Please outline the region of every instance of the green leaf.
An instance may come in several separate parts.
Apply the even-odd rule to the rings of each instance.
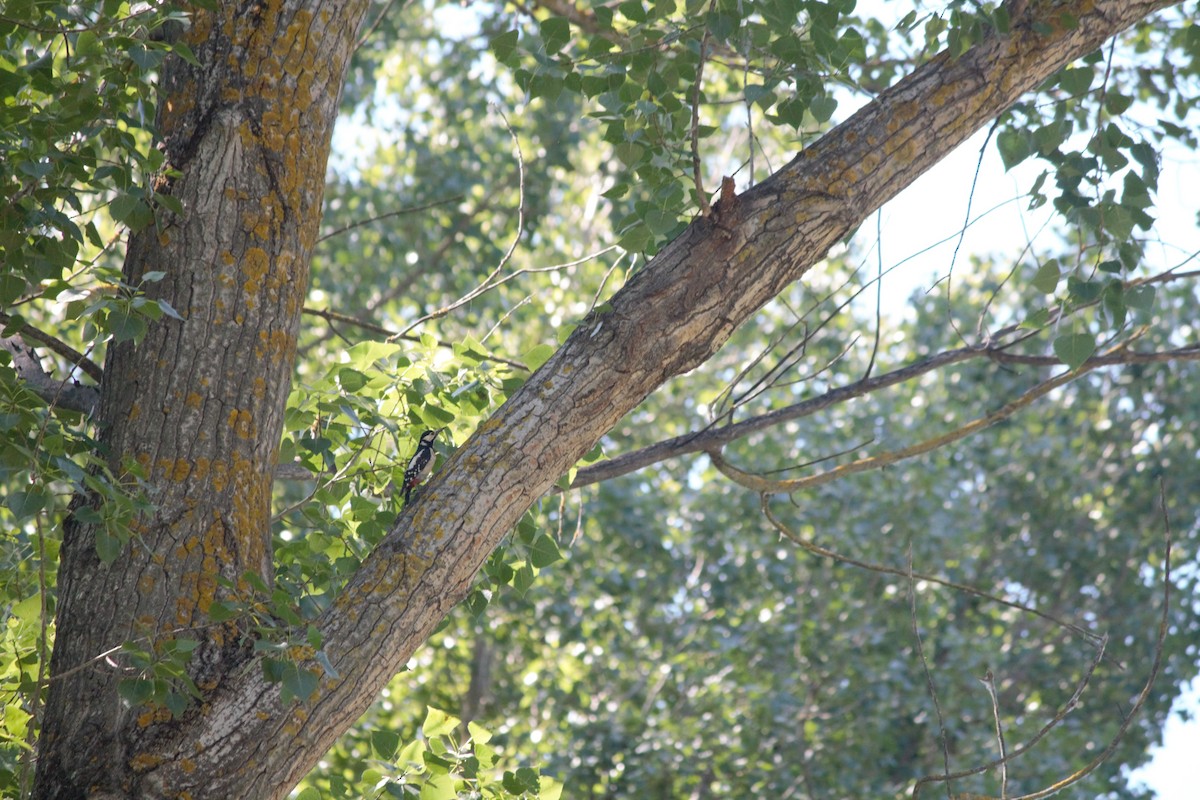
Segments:
[[[123,543],[121,539],[109,533],[107,529],[103,528],[97,528],[95,538],[95,545],[98,556],[102,563],[109,564],[116,560],[119,556],[123,548]]]
[[[550,565],[562,558],[562,554],[555,540],[547,534],[543,534],[534,542],[529,551],[530,561],[534,567],[540,569]]]
[[[532,585],[535,579],[535,576],[531,565],[525,564],[514,573],[512,584],[514,590],[518,596],[523,596]]]
[[[1047,294],[1051,294],[1055,292],[1060,278],[1060,270],[1058,262],[1054,259],[1050,259],[1040,266],[1032,281],[1033,287],[1042,293]]]
[[[1075,370],[1090,358],[1095,351],[1095,340],[1092,335],[1084,333],[1061,335],[1054,340],[1053,347],[1056,356],[1070,369]]]
[[[1010,129],[1006,129],[997,136],[997,145],[1006,171],[1020,163],[1031,154],[1030,145],[1024,133]]]
[[[421,788],[419,800],[454,800],[458,795],[454,778],[448,774],[430,775]]]
[[[637,23],[644,22],[647,18],[646,11],[641,0],[626,0],[618,5],[618,9],[622,15],[631,21]]]
[[[622,164],[628,167],[633,166],[640,162],[645,152],[645,148],[634,142],[621,142],[614,147],[615,154]]]
[[[18,490],[9,495],[6,501],[6,505],[18,522],[33,516],[46,507],[49,497],[41,488],[34,487],[26,490]]]
[[[651,232],[657,235],[662,235],[672,230],[678,222],[676,215],[672,212],[656,209],[649,209],[644,216],[644,221]]]
[[[1067,280],[1068,288],[1068,293],[1071,298],[1077,302],[1082,303],[1089,303],[1099,298],[1104,288],[1104,284],[1099,281],[1090,281],[1071,276]]]
[[[154,681],[142,678],[126,678],[118,681],[118,694],[131,705],[136,706],[142,705],[153,697],[155,688]]]
[[[494,36],[489,42],[489,48],[493,53],[498,61],[506,64],[512,56],[518,43],[518,30],[512,30]]]
[[[521,361],[529,366],[531,370],[535,370],[541,367],[554,353],[555,349],[552,345],[546,344],[540,344],[525,352],[521,357]]]
[[[809,109],[815,119],[819,122],[823,123],[829,121],[837,107],[837,101],[831,96],[825,95],[814,98],[810,104]]]
[[[210,621],[217,623],[226,621],[237,617],[242,611],[236,606],[222,601],[216,600],[210,604],[208,613]]]
[[[282,671],[280,698],[282,704],[287,705],[296,700],[303,702],[308,700],[317,690],[319,683],[319,677],[315,672],[292,663],[288,663]]]
[[[368,377],[362,373],[350,368],[343,368],[339,370],[337,378],[339,384],[344,391],[351,394],[356,393],[369,383]]]
[[[461,724],[461,720],[434,707],[427,707],[427,713],[421,728],[427,738],[443,736],[453,733]]]
[[[489,742],[493,734],[487,729],[472,720],[466,724],[472,743],[476,745]]]
[[[170,45],[170,51],[190,65],[200,67],[199,62],[188,45],[181,41],[176,41]]]
[[[543,20],[539,26],[540,31],[547,54],[554,54],[563,48],[570,40],[570,27],[568,21],[561,17],[554,16]]]
[[[1059,78],[1059,85],[1068,95],[1077,96],[1084,94],[1090,87],[1094,78],[1094,70],[1088,66],[1080,68],[1068,68],[1063,70]]]
[[[398,732],[390,730],[373,730],[370,735],[370,739],[372,748],[378,757],[384,760],[391,760],[395,755],[398,749],[400,740],[400,736]]]
[[[538,800],[560,800],[564,789],[564,784],[547,775],[541,775],[539,781]]]
[[[18,275],[10,274],[0,274],[0,307],[8,307],[24,294],[27,284],[25,280]]]
[[[1156,292],[1155,287],[1150,285],[1141,285],[1132,288],[1125,293],[1125,302],[1128,307],[1137,311],[1145,312],[1149,312],[1153,309]]]

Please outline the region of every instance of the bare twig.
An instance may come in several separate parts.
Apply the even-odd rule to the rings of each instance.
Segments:
[[[461,194],[415,206],[406,207],[354,222],[329,232],[319,237],[316,243],[319,243],[357,228],[394,217],[415,213],[462,200],[465,197]]]
[[[1130,711],[1125,716],[1113,737],[1103,751],[1075,773],[1041,790],[1018,797],[1011,800],[1039,800],[1057,793],[1083,779],[1110,757],[1146,702],[1161,667],[1165,640],[1168,630],[1170,604],[1172,536],[1164,486],[1160,479],[1160,504],[1163,518],[1165,546],[1164,554],[1162,612],[1155,641],[1154,656],[1149,674]],[[1031,749],[1075,708],[1103,657],[1107,642],[1107,635],[1100,640],[1092,663],[1070,699],[1041,730],[1021,746],[1006,755],[1008,762]],[[947,775],[927,776],[917,781],[913,788],[912,797],[916,800],[923,785],[985,772],[1001,765],[1007,759],[1000,759],[966,771]]]
[[[712,217],[712,210],[703,184],[699,149],[699,109],[702,90],[703,75],[709,31],[706,27],[700,39],[698,58],[692,96],[690,140],[694,187],[698,204],[704,217]],[[715,6],[716,0],[710,2],[710,14]]]
[[[1149,697],[1162,663],[1165,639],[1167,634],[1170,605],[1172,537],[1164,485],[1160,479],[1160,500],[1164,529],[1165,548],[1163,580],[1162,612],[1155,644],[1154,657],[1148,677],[1129,712],[1125,717],[1107,747],[1085,766],[1070,776],[1042,790],[1018,797],[1013,800],[1041,800],[1083,779],[1111,756]]]
[[[1007,754],[1007,761],[1010,762],[1029,751],[1074,710],[1098,667],[1104,657],[1108,640],[1107,635],[1096,637],[1092,635],[1095,651],[1092,660],[1076,688],[1072,696],[1038,732],[1026,742]],[[997,759],[973,768],[943,775],[922,776],[914,785],[912,793],[914,800],[918,798],[922,787],[931,783],[962,778],[984,773],[999,767],[1004,763],[1004,759]]]
[[[491,283],[511,259],[524,232],[525,200],[525,177],[523,153],[517,136],[503,111],[497,106],[492,107],[499,114],[513,142],[518,170],[518,187],[517,230],[510,245],[500,261],[481,285],[449,305],[425,315],[412,323],[398,335],[388,338],[392,341],[409,332],[423,323],[446,315],[468,303],[491,288]]]
[[[932,371],[976,358],[986,358],[1005,364],[1019,364],[1033,366],[1052,366],[1062,364],[1056,357],[1026,355],[1007,352],[1004,346],[980,345],[945,351],[876,377],[833,389],[817,397],[719,428],[706,429],[678,436],[578,470],[572,489],[614,478],[668,459],[701,452],[709,452],[737,440],[786,422],[810,416],[828,408],[891,386],[903,383]],[[1085,371],[1104,366],[1159,363],[1200,360],[1200,345],[1144,354],[1125,350],[1094,356],[1080,368]]]
[[[762,494],[760,503],[764,516],[781,535],[807,552],[871,572],[899,577],[907,580],[911,578],[945,587],[981,598],[1045,620],[1060,628],[1096,644],[1102,638],[1080,626],[1033,607],[989,593],[974,587],[937,576],[914,572],[911,564],[905,569],[859,560],[835,552],[797,534],[774,515],[768,504],[770,495]]]
[[[981,680],[985,687],[991,700],[999,752],[1001,783],[1001,800],[1007,800],[1008,794],[1008,776],[1007,767],[1008,759],[1001,720],[998,695],[995,686],[994,675],[989,668]]]
[[[910,620],[918,656],[921,663],[928,693],[934,707],[939,729],[943,760],[944,776],[950,776],[950,764],[949,743],[945,720],[937,693],[931,669],[925,654],[917,617],[917,608],[914,575],[912,567],[912,553],[910,544],[908,555],[908,591],[910,603]],[[946,784],[946,792],[948,800],[951,798],[951,788],[948,778]]]
[[[321,318],[331,322],[338,322],[358,327],[362,329],[388,337],[387,341],[392,342],[400,340],[414,342],[419,342],[422,337],[415,335],[407,335],[399,333],[373,322],[363,320],[326,309],[316,309],[305,307],[302,312],[307,315]],[[510,366],[514,369],[529,372],[529,367],[522,362],[502,357],[491,353],[487,353],[487,358],[492,361]],[[436,343],[438,347],[449,349],[454,348],[454,343],[439,339]]]

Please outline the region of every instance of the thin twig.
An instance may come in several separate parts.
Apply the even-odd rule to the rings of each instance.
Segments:
[[[875,280],[877,297],[876,297],[874,341],[868,365],[862,378],[869,378],[874,368],[879,347],[881,334],[881,305],[883,266],[881,220],[882,210],[878,208],[875,215],[876,222],[877,276]]]
[[[441,317],[468,303],[491,288],[490,284],[503,269],[511,259],[524,232],[525,210],[525,170],[522,150],[517,136],[502,109],[493,103],[492,107],[501,118],[513,142],[518,170],[518,187],[517,230],[507,250],[497,265],[481,285],[458,300],[449,305],[428,314],[413,322],[398,335],[390,338],[390,342],[409,332],[420,325],[430,320]]]
[[[797,534],[776,517],[770,509],[768,502],[770,495],[764,493],[759,499],[764,516],[782,536],[810,553],[868,571],[908,579],[913,578],[945,587],[981,598],[1045,620],[1062,629],[1094,643],[1101,639],[1097,635],[1080,626],[1030,606],[989,593],[974,587],[937,576],[913,572],[910,564],[908,570],[855,559],[835,552]]]
[[[1093,636],[1095,651],[1092,660],[1071,697],[1039,731],[1027,741],[1007,754],[1008,763],[1029,751],[1074,710],[1098,667],[1103,660],[1108,640],[1106,635],[1097,638]],[[985,773],[1003,765],[1003,759],[997,759],[972,768],[944,775],[924,776],[915,783],[912,792],[913,800],[917,800],[922,787],[932,783],[968,777]]]
[[[1008,776],[1007,767],[1008,759],[1001,721],[999,702],[992,671],[988,669],[981,680],[989,694],[991,700],[999,753],[1001,781],[1001,800],[1007,800],[1008,794]]]
[[[1111,756],[1148,699],[1161,667],[1168,627],[1170,604],[1172,536],[1165,492],[1165,486],[1160,478],[1160,502],[1163,516],[1165,547],[1163,582],[1162,613],[1155,644],[1154,657],[1148,677],[1136,700],[1107,747],[1090,762],[1072,775],[1042,790],[1018,797],[1013,800],[1039,800],[1054,794],[1086,777]]]
[[[1089,362],[1075,370],[1067,371],[1036,385],[995,411],[937,436],[900,449],[862,458],[815,475],[794,479],[770,480],[734,467],[724,460],[716,447],[708,452],[714,466],[732,481],[752,491],[784,494],[822,485],[849,475],[882,468],[935,450],[983,430],[1007,418],[1053,390],[1068,383],[1100,366]]]
[[[948,778],[950,771],[949,741],[944,718],[931,670],[925,654],[917,617],[917,606],[914,576],[912,568],[912,550],[910,545],[908,552],[908,591],[910,602],[910,616],[912,631],[916,645],[917,653],[921,663],[928,693],[934,707],[938,723],[943,760],[944,774]],[[951,785],[947,778],[946,785],[947,800],[951,799]]]
[[[307,315],[315,316],[331,322],[338,322],[355,326],[388,337],[387,341],[392,342],[400,340],[414,342],[420,342],[422,337],[415,335],[405,335],[374,323],[326,309],[316,309],[305,307],[301,312]],[[528,366],[522,362],[502,357],[491,353],[487,353],[487,358],[492,361],[506,365],[521,371],[530,371]],[[439,339],[435,345],[439,347],[453,350],[454,343]]]
[[[986,358],[1004,364],[1018,364],[1030,366],[1057,366],[1062,362],[1053,356],[1034,356],[1007,352],[1004,345],[966,347],[942,352],[881,375],[830,390],[819,396],[735,423],[712,429],[707,428],[674,437],[581,469],[572,485],[576,488],[614,478],[671,458],[713,450],[754,433],[791,421],[811,416],[828,408],[916,378],[932,371],[977,358]],[[1125,351],[1092,357],[1083,366],[1090,370],[1096,367],[1200,360],[1200,345],[1149,353]]]
[[[415,213],[462,200],[465,195],[460,194],[416,206],[406,207],[354,222],[320,236],[317,241],[318,244],[336,236],[343,234],[351,230],[380,221],[408,214]]]

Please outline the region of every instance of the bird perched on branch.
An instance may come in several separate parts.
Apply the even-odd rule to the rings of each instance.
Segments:
[[[442,428],[426,430],[421,434],[417,448],[406,468],[403,480],[404,502],[407,507],[412,492],[427,476],[432,466],[434,457],[433,445]]]

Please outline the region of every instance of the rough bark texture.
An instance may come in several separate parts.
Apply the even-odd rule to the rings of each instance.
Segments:
[[[112,675],[97,667],[54,683],[39,769],[39,797],[78,797],[90,787],[143,797],[281,798],[356,718],[469,588],[480,565],[517,519],[617,421],[664,381],[710,358],[739,324],[802,274],[865,217],[1058,68],[1170,1],[1034,0],[1013,23],[1012,35],[985,40],[956,61],[940,55],[805,151],[771,179],[716,209],[719,225],[700,219],[613,297],[608,310],[585,319],[560,350],[449,460],[320,621],[325,648],[341,679],[324,681],[310,704],[284,706],[256,667],[228,672],[239,657],[216,632],[198,671],[211,679],[202,708],[178,724],[158,725],[116,711]],[[59,636],[52,669],[58,675],[126,638],[198,625],[213,594],[215,575],[265,569],[267,484],[317,213],[332,100],[345,56],[314,52],[316,37],[276,30],[235,10],[191,36],[211,74],[197,75],[204,113],[176,109],[196,138],[173,138],[171,156],[187,158],[177,190],[190,212],[165,241],[140,236],[130,247],[130,272],[161,266],[171,275],[160,289],[190,321],[158,326],[141,346],[113,353],[106,376],[103,416],[113,452],[136,458],[150,471],[163,510],[142,533],[143,541],[108,568],[94,562],[88,530],[73,530],[65,546]],[[319,92],[320,131],[305,131],[312,153],[286,152],[296,133],[295,101],[313,102]],[[322,5],[326,36],[341,42],[362,10]],[[290,53],[269,90],[247,65],[270,52]],[[289,5],[283,18],[299,20],[301,13]],[[86,633],[98,616],[102,635]]]
[[[209,626],[208,609],[219,594],[218,576],[237,583],[248,569],[271,579],[269,520],[272,472],[289,387],[310,256],[317,234],[330,138],[346,61],[363,3],[221,3],[219,12],[198,12],[186,37],[202,67],[173,62],[164,76],[159,120],[168,164],[183,176],[155,187],[179,198],[187,212],[180,219],[166,217],[129,240],[124,279],[136,286],[147,271],[163,270],[165,280],[147,286],[149,296],[166,298],[187,321],[163,319],[139,344],[117,344],[107,353],[98,426],[113,469],[120,474],[132,461],[146,477],[156,514],[137,523],[136,537],[113,564],[98,560],[91,526],[68,522],[64,535],[53,676],[39,751],[36,797],[141,796],[140,775],[158,764],[151,748],[169,726],[169,713],[125,709],[115,693],[121,673],[102,661],[78,670],[96,655],[132,639],[144,647],[179,636],[201,641],[190,669],[201,690],[212,690],[250,655],[233,625]]]

